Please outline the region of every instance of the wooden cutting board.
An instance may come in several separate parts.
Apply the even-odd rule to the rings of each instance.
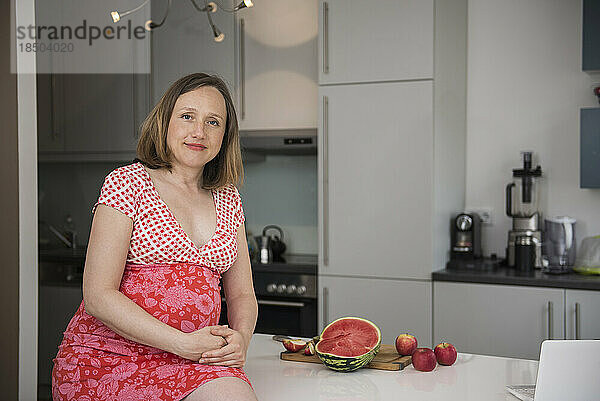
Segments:
[[[366,367],[366,368],[395,371],[404,369],[407,366],[411,364],[411,356],[400,356],[397,352],[395,346],[382,344],[379,351],[374,358]],[[314,363],[322,363],[317,355],[310,356],[304,355],[301,351],[294,353],[287,351],[280,352],[280,359],[290,361]]]

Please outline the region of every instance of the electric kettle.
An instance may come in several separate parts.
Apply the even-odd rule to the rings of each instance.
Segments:
[[[576,252],[575,224],[576,220],[567,216],[560,216],[545,220],[544,251],[544,262],[543,271],[547,273],[566,273],[572,268],[575,262]]]
[[[263,228],[262,234],[262,238],[268,238],[267,243],[269,248],[272,255],[273,260],[280,260],[282,259],[281,255],[285,252],[286,246],[283,240],[283,230],[279,226],[275,225],[268,225]],[[279,235],[268,236],[267,231],[273,229],[278,231]]]

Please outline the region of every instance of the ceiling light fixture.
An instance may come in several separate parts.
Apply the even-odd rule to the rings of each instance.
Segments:
[[[164,23],[169,13],[172,2],[172,0],[168,0],[167,8],[163,17],[159,23],[156,23],[152,20],[150,20],[146,21],[145,25],[145,29],[149,31],[156,28],[161,27]]]
[[[215,25],[210,14],[216,12],[218,8],[219,8],[226,12],[233,13],[245,8],[249,8],[253,6],[252,0],[243,0],[236,6],[232,9],[227,9],[215,1],[208,2],[204,0],[204,7],[199,7],[195,0],[189,0],[198,12],[205,12],[210,26],[213,33],[214,40],[217,42],[222,42],[225,36]],[[114,23],[119,22],[124,17],[139,10],[147,4],[151,0],[145,0],[140,5],[130,10],[124,12],[112,11],[110,14]],[[167,8],[162,20],[158,23],[156,23],[151,20],[146,21],[145,26],[146,30],[150,31],[163,25],[168,15],[171,6],[172,0],[168,0]]]
[[[114,23],[118,22],[123,17],[127,16],[127,15],[135,12],[144,7],[150,0],[146,0],[138,6],[130,10],[123,12],[119,13],[118,11],[112,11],[110,14],[112,18]]]

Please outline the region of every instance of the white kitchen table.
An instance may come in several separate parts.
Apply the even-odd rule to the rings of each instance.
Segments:
[[[254,334],[249,348],[245,370],[252,383],[260,401],[363,400],[416,400],[465,401],[518,400],[504,390],[507,384],[534,384],[536,379],[538,362],[536,361],[459,353],[456,363],[450,367],[438,365],[432,372],[418,372],[411,365],[400,371],[386,371],[371,369],[362,369],[349,373],[341,373],[330,370],[320,364],[283,361],[279,359],[280,352],[284,350],[281,343],[273,341],[270,335]]]

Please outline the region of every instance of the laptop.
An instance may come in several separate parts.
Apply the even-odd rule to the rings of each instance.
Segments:
[[[507,391],[522,401],[591,401],[600,400],[600,340],[547,340],[542,343],[536,385],[514,385],[506,386]]]

